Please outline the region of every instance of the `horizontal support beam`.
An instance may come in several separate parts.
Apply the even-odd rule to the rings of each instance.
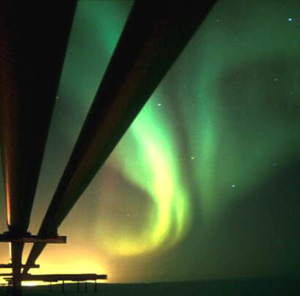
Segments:
[[[78,281],[99,280],[107,280],[107,277],[108,278],[106,274],[46,274],[36,275],[29,274],[21,276],[21,280],[24,281],[39,281],[48,282],[67,281]],[[10,278],[3,278],[7,281],[9,281],[12,279]]]
[[[9,263],[11,264],[0,264],[0,269],[11,268],[13,268],[13,264]],[[31,265],[30,268],[40,268],[40,265],[34,264],[35,265]],[[21,264],[20,266],[21,268],[26,266],[27,265]]]
[[[66,236],[46,237],[36,235],[32,235],[20,236],[22,237],[12,235],[8,232],[1,235],[0,236],[0,242],[6,242],[25,243],[44,243],[48,244],[49,243],[60,244],[64,244],[67,242],[67,238]]]

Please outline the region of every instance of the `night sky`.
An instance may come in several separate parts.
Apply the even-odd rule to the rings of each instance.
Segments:
[[[216,5],[164,79],[60,228],[59,234],[68,236],[68,245],[49,245],[37,263],[41,263],[40,273],[107,273],[111,282],[148,282],[267,276],[300,276],[300,65],[300,0],[222,0]],[[84,1],[79,1],[49,135],[29,230],[34,234],[37,232],[70,154],[133,3],[132,1]],[[3,263],[9,260],[7,245],[0,245],[0,258]],[[3,186],[0,217],[5,217]],[[0,221],[0,231],[6,231],[5,218]]]

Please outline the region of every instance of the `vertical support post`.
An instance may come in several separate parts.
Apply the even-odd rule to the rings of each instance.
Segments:
[[[85,281],[85,293],[89,292],[88,291],[87,281]]]
[[[65,283],[63,279],[62,284],[62,293],[66,292],[65,291]]]
[[[77,281],[77,293],[81,292],[80,291],[80,288],[79,281]]]
[[[97,279],[95,279],[94,286],[94,291],[96,294],[97,290]]]
[[[21,273],[22,255],[24,244],[25,243],[21,243],[13,242],[14,243],[10,243],[10,248],[12,267],[13,274],[12,283],[12,295],[15,296],[20,296],[22,295],[21,284]]]

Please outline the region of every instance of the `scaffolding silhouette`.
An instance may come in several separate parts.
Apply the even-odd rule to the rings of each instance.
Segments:
[[[2,163],[6,197],[8,231],[0,236],[0,242],[10,243],[11,262],[0,267],[12,269],[12,274],[3,274],[12,288],[13,295],[21,295],[21,281],[38,280],[51,282],[55,279],[62,282],[63,290],[65,280],[85,281],[90,280],[107,279],[107,275],[32,275],[28,273],[30,269],[39,267],[35,263],[47,244],[56,243],[66,243],[66,236],[58,236],[58,229],[61,224],[146,102],[184,48],[215,3],[211,0],[199,1],[162,1],[158,3],[150,1],[136,1],[134,5],[98,90],[69,160],[55,192],[37,235],[31,235],[28,231],[29,223],[48,132],[69,37],[76,8],[77,1],[43,1],[39,4],[28,1],[17,2],[8,0],[2,0],[0,5],[0,134]],[[22,264],[22,255],[25,242],[34,244],[25,264]]]

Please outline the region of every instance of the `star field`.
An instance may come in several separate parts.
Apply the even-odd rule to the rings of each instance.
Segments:
[[[56,268],[63,272],[108,272],[111,282],[171,281],[258,276],[299,275],[300,221],[299,179],[300,175],[300,84],[300,25],[297,15],[300,11],[300,1],[272,1],[220,0],[159,86],[61,227],[60,233],[69,237],[67,246],[49,246],[39,260],[43,273],[52,272]],[[76,15],[56,104],[34,208],[30,232],[37,231],[74,144],[132,5],[132,1],[80,1]],[[2,261],[8,260],[1,254]]]

